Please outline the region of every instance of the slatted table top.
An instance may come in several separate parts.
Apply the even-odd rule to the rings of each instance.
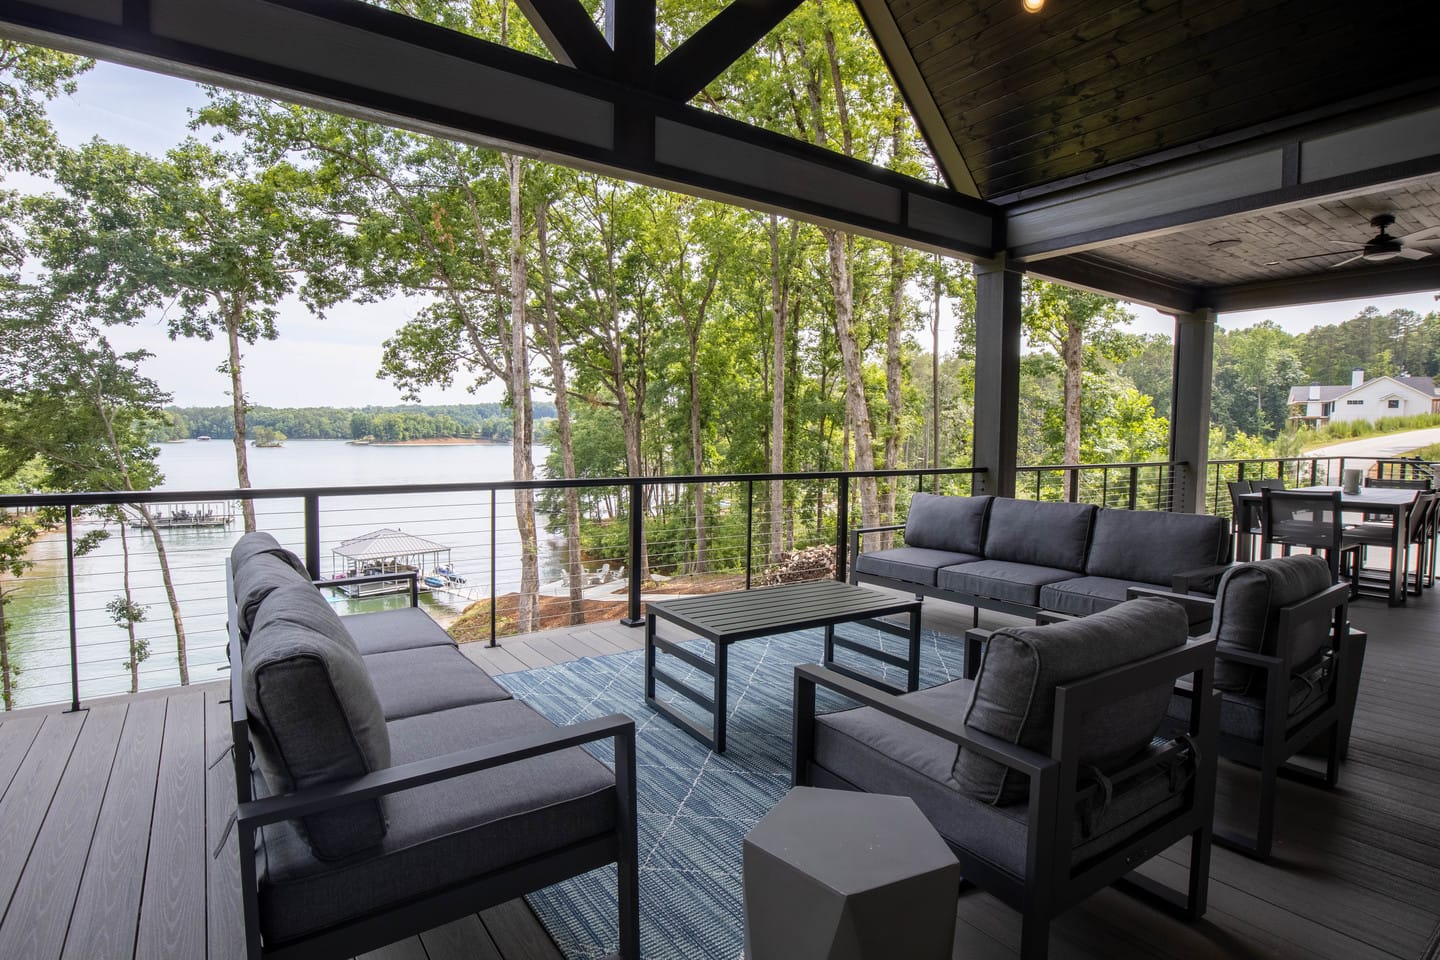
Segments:
[[[716,643],[728,643],[784,632],[915,611],[921,607],[921,599],[893,595],[833,580],[819,580],[647,603],[647,612],[687,628]]]

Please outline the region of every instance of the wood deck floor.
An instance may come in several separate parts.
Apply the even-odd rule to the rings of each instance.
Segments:
[[[227,960],[242,957],[234,834],[224,829],[233,803],[224,684],[94,702],[86,712],[22,711],[0,717],[0,958]],[[1282,790],[1275,861],[1263,865],[1218,848],[1213,859],[1209,912],[1201,922],[1186,926],[1116,891],[1104,891],[1062,917],[1052,930],[1052,958],[1299,958],[1435,960],[1440,957],[1440,601],[1430,592],[1401,609],[1363,601],[1352,607],[1352,620],[1371,632],[1349,760],[1334,792],[1286,782]],[[368,960],[555,960],[560,956],[523,902],[518,901],[368,954]],[[467,644],[465,652],[495,674],[638,648],[642,630],[595,624],[509,640],[497,650]],[[984,893],[970,892],[959,899],[955,960],[1016,957],[1019,945],[1019,916]],[[1239,824],[1254,784],[1251,773],[1225,762],[1220,777],[1219,818]],[[926,626],[957,635],[971,621],[968,608],[926,601]],[[1185,852],[1177,847],[1148,865],[1145,872],[1179,884],[1184,872]],[[994,626],[1007,619],[984,613],[981,623]]]

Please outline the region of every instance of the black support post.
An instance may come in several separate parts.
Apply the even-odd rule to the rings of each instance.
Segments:
[[[843,475],[838,478],[836,551],[835,572],[837,581],[846,581],[848,562],[847,551],[849,495],[850,491],[849,476]]]
[[[982,492],[1002,496],[1015,496],[1021,338],[1021,274],[1007,264],[1003,256],[995,260],[975,263],[976,297],[976,337],[973,465],[985,469]]]
[[[641,626],[645,622],[641,615],[640,595],[641,591],[641,574],[639,562],[643,537],[643,520],[642,507],[643,485],[638,481],[632,480],[629,486],[629,552],[628,565],[627,616],[620,621],[623,625],[633,627]]]
[[[1213,348],[1216,314],[1212,309],[1202,309],[1190,313],[1176,314],[1172,366],[1173,380],[1169,460],[1186,465],[1173,478],[1169,506],[1172,511],[1198,513],[1204,508],[1211,405],[1211,382],[1213,367]]]
[[[309,494],[304,497],[305,561],[308,573],[313,581],[321,578],[320,565],[319,498],[318,494]]]
[[[72,701],[69,712],[77,712],[81,710],[79,690],[78,667],[78,633],[74,566],[75,549],[73,523],[74,508],[67,504],[65,513],[67,592]]]

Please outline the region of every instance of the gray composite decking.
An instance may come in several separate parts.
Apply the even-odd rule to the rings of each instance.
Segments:
[[[234,833],[225,830],[233,803],[224,684],[93,702],[83,714],[34,709],[0,716],[0,958],[140,958],[236,960],[242,956]],[[1198,924],[1186,925],[1124,894],[1107,889],[1061,917],[1052,929],[1052,958],[1253,957],[1432,960],[1440,955],[1440,603],[1429,591],[1401,609],[1366,600],[1352,606],[1352,620],[1371,632],[1349,760],[1335,792],[1287,782],[1282,786],[1275,860],[1265,865],[1218,848],[1213,855],[1209,912]],[[517,901],[366,955],[368,960],[554,960],[560,955],[522,901]],[[588,624],[505,641],[498,650],[467,644],[464,652],[496,674],[640,648],[644,632],[614,624]],[[1020,936],[1019,916],[987,895],[972,890],[959,898],[955,960],[1016,957]],[[1218,807],[1221,821],[1239,821],[1252,791],[1253,774],[1223,762]],[[957,635],[970,623],[970,609],[926,600],[926,627]],[[1150,863],[1144,872],[1179,883],[1185,870],[1185,850],[1178,846]],[[1010,619],[986,613],[983,622],[995,626]]]

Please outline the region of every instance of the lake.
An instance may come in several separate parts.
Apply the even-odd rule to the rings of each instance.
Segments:
[[[421,598],[439,620],[448,621],[473,600],[489,596],[491,519],[489,494],[453,493],[386,497],[326,497],[321,500],[321,565],[324,576],[343,571],[345,562],[330,553],[342,541],[386,527],[449,546],[451,566],[468,581],[451,592]],[[276,449],[249,448],[249,464],[254,488],[359,486],[508,480],[513,475],[509,445],[360,446],[338,441],[291,441]],[[13,659],[19,666],[16,707],[69,701],[70,665],[63,535],[49,537],[35,547],[36,567],[26,575],[5,612]],[[234,523],[226,528],[166,530],[163,534],[186,632],[191,682],[218,679],[225,662],[224,560],[244,529],[237,511]],[[110,535],[94,552],[76,559],[76,607],[82,699],[129,691],[127,634],[111,620],[105,604],[123,593],[124,555],[118,526],[110,524]],[[149,642],[150,655],[140,666],[141,689],[169,686],[179,681],[175,634],[149,532],[131,529],[124,532],[129,547],[132,597],[147,610],[136,634]],[[230,489],[235,486],[233,445],[229,439],[160,445],[159,465],[166,478],[162,490]],[[496,588],[501,594],[518,588],[520,551],[512,494],[503,491],[496,497]],[[257,500],[257,525],[303,556],[303,506],[300,500]],[[545,540],[544,518],[540,516],[542,580],[558,579],[559,549]],[[341,609],[370,609],[408,602],[403,596],[336,602]],[[103,528],[97,521],[78,522],[77,534]],[[535,461],[544,461],[547,448],[536,446]]]

